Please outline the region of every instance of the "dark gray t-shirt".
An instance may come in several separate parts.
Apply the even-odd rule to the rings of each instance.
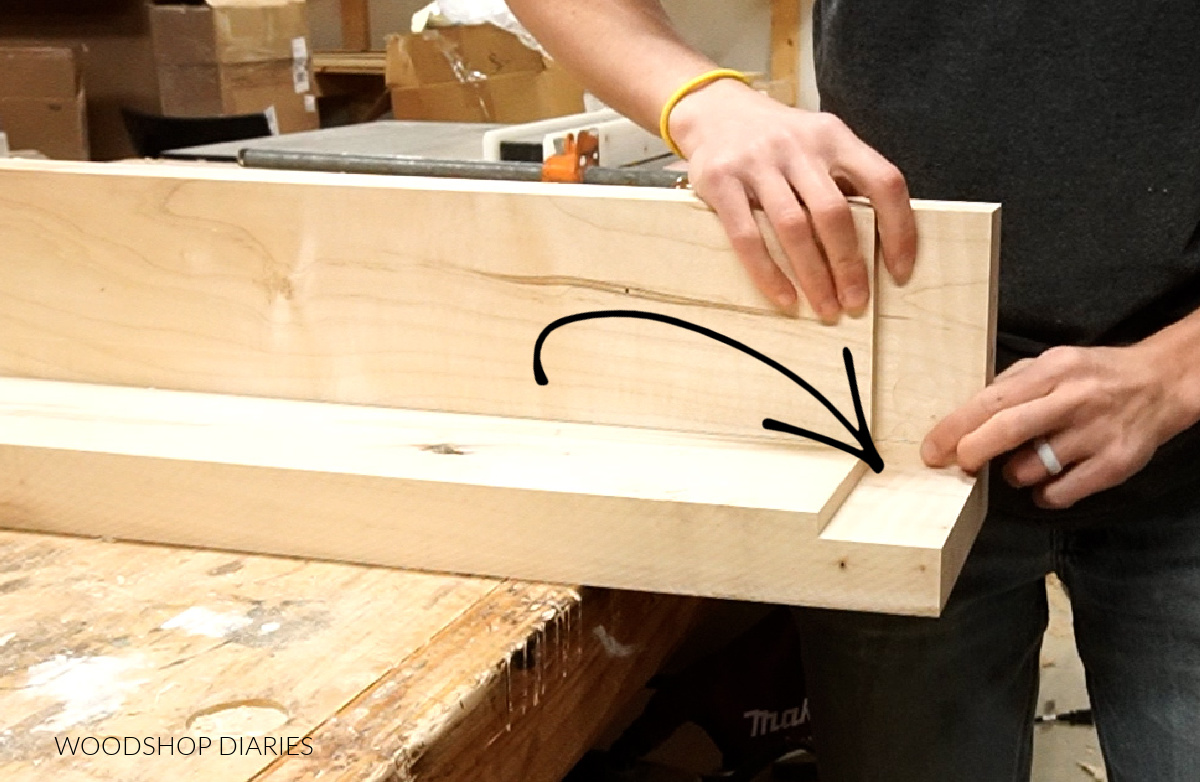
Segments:
[[[814,17],[815,51],[822,108],[840,116],[857,134],[902,168],[915,198],[994,201],[1003,204],[1000,279],[1000,367],[1055,344],[1116,345],[1138,340],[1200,307],[1200,3],[1195,0],[1081,3],[926,0],[819,0]],[[1191,429],[1164,446],[1146,469],[1126,484],[1076,506],[1073,516],[1125,511],[1174,491],[1200,490],[1200,428]],[[1028,496],[993,482],[993,506],[1033,513]]]

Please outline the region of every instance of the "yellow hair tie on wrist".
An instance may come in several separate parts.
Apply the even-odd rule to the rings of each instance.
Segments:
[[[728,78],[738,80],[745,84],[750,85],[750,78],[742,72],[730,69],[714,69],[689,80],[674,92],[664,106],[660,115],[659,128],[660,136],[672,151],[682,159],[684,155],[670,134],[668,124],[671,112],[682,99],[693,92],[719,80]]]

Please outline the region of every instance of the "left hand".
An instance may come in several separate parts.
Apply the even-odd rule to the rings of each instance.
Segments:
[[[1056,347],[1035,358],[1018,362],[997,377],[991,385],[936,425],[926,437],[920,453],[930,467],[944,467],[956,462],[966,472],[975,472],[995,457],[1014,451],[1002,469],[1005,480],[1017,487],[1035,486],[1034,501],[1042,507],[1065,508],[1088,496],[1121,483],[1145,466],[1159,446],[1186,427],[1165,381],[1161,359],[1139,345],[1127,347]],[[1036,451],[1036,442],[1044,440],[1051,446],[1064,471],[1052,477]]]

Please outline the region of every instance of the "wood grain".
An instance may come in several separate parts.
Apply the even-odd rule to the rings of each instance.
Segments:
[[[946,202],[919,202],[916,212],[919,248],[912,278],[902,287],[881,272],[877,281],[876,368],[876,415],[873,432],[884,447],[899,446],[904,459],[915,459],[916,448],[933,425],[989,383],[993,373],[1000,232],[1000,208],[995,205],[968,205]]]
[[[470,182],[175,166],[5,163],[0,170],[0,374],[6,375],[704,432],[796,442],[794,437],[765,432],[760,421],[766,415],[840,439],[848,435],[827,409],[780,374],[731,348],[682,329],[645,321],[609,320],[574,324],[550,335],[544,354],[549,386],[533,383],[531,350],[541,329],[558,317],[591,310],[638,309],[679,317],[742,341],[798,372],[853,420],[841,350],[851,348],[865,404],[872,404],[872,318],[847,319],[834,328],[775,311],[737,263],[715,216],[688,192],[638,188]],[[872,247],[873,212],[856,210],[860,241]]]
[[[506,779],[555,781],[588,746],[607,713],[621,706],[625,694],[642,686],[687,630],[700,601],[693,599],[466,578],[29,534],[0,533],[0,767],[0,777],[16,782],[62,779],[71,782],[233,782],[323,779],[485,780],[503,769]],[[54,740],[130,736],[167,741],[208,737],[215,743],[202,754],[60,756]],[[239,729],[257,738],[307,737],[311,755],[252,752],[219,754],[219,738],[234,739]],[[266,724],[195,717],[223,704],[250,703],[280,718]]]
[[[850,483],[803,477],[754,483],[756,468],[730,473],[730,482],[760,500],[781,486],[800,487],[790,508],[756,507],[699,503],[605,496],[599,469],[573,484],[567,468],[554,481],[568,492],[516,483],[529,443],[523,440],[502,492],[465,472],[443,482],[413,472],[413,457],[388,476],[309,462],[293,470],[276,457],[248,462],[255,437],[222,452],[195,432],[135,456],[112,443],[136,441],[137,416],[76,407],[77,421],[113,426],[104,445],[87,450],[74,425],[67,440],[17,439],[4,450],[7,511],[13,525],[358,561],[722,597],[924,614],[938,612],[982,516],[983,498],[970,478],[921,468],[915,447],[931,424],[988,382],[994,329],[998,210],[994,205],[914,202],[920,235],[917,271],[906,287],[878,279],[876,317],[830,329],[768,313],[731,258],[714,218],[685,193],[607,189],[385,180],[377,178],[253,174],[203,169],[50,166],[6,171],[42,194],[13,196],[1,205],[0,234],[12,237],[15,280],[10,286],[5,359],[17,374],[123,375],[192,385],[213,382],[194,370],[209,356],[220,388],[271,394],[299,375],[306,394],[338,397],[323,382],[375,374],[331,371],[364,358],[357,344],[388,351],[396,342],[381,325],[414,312],[402,351],[458,299],[446,284],[420,299],[393,277],[363,277],[370,257],[389,269],[393,255],[376,243],[316,281],[293,273],[298,248],[324,246],[302,235],[351,225],[360,212],[382,215],[379,202],[348,213],[336,207],[364,193],[424,208],[441,199],[476,218],[452,243],[428,227],[439,224],[434,214],[403,235],[421,247],[405,249],[403,268],[451,270],[449,278],[503,282],[499,298],[479,291],[479,304],[462,318],[467,331],[433,329],[432,348],[416,349],[416,368],[381,395],[407,406],[423,397],[404,381],[443,383],[427,406],[514,415],[621,419],[633,424],[720,432],[731,456],[746,431],[690,397],[670,397],[658,408],[634,392],[596,409],[585,393],[557,408],[512,406],[502,371],[458,398],[452,394],[479,376],[458,364],[439,374],[451,343],[478,366],[521,338],[487,344],[518,310],[550,314],[577,293],[640,297],[754,330],[757,339],[777,338],[780,351],[819,353],[857,328],[878,334],[873,398],[876,436],[889,466],[846,497],[827,527],[795,522],[835,508]],[[155,239],[147,252],[81,206],[73,211],[49,200],[49,182],[131,195],[136,236]],[[510,271],[495,272],[494,258],[543,275],[548,258],[567,263],[570,283],[548,295],[562,275],[510,293]],[[295,332],[291,302],[345,289],[354,307],[332,294],[323,313],[351,319],[357,328],[339,332],[340,319],[313,317],[312,327]],[[723,382],[709,355],[690,353],[664,377],[711,388]],[[547,359],[547,368],[612,366],[584,342]],[[627,338],[629,363],[646,369],[648,334],[604,334],[605,349]],[[305,216],[297,247],[266,215]],[[375,295],[409,296],[373,320],[359,321]],[[227,330],[232,322],[262,339],[261,317],[274,324],[264,345]],[[370,335],[312,352],[311,337]],[[647,432],[621,442],[632,454],[661,441]],[[265,264],[250,276],[248,257],[220,266],[248,245]],[[624,249],[606,266],[593,252],[608,242]],[[707,248],[712,253],[702,275],[682,273]],[[304,453],[296,438],[272,433],[289,453]],[[570,227],[588,235],[565,243],[558,231]],[[302,202],[281,212],[268,195]],[[855,206],[859,227],[871,225],[870,210]],[[520,244],[513,226],[526,228],[537,241]],[[547,233],[540,229],[563,214],[571,218]],[[40,436],[60,413],[37,419]],[[213,198],[243,196],[235,210]],[[170,453],[184,439],[200,450]],[[254,298],[266,283],[271,306]],[[584,278],[594,266],[614,276]],[[152,405],[130,402],[117,407],[136,411]],[[180,432],[184,415],[162,431]],[[16,417],[41,415],[28,405]],[[339,431],[328,442],[352,440]]]
[[[593,743],[611,715],[643,686],[690,629],[701,604],[698,599],[615,591],[586,591],[579,606],[546,622],[535,635],[511,620],[552,604],[561,592],[546,587],[549,597],[544,603],[530,603],[529,591],[511,597],[518,606],[498,610],[506,596],[502,591],[435,637],[422,655],[429,665],[399,667],[363,693],[312,734],[314,744],[324,749],[310,756],[280,758],[260,776],[260,782],[297,782],[318,777],[334,781],[385,780],[392,782],[502,781],[557,782]],[[506,660],[485,670],[474,667],[464,670],[464,661]]]
[[[938,613],[948,598],[986,513],[986,471],[973,478],[955,469],[935,471],[923,467],[917,450],[926,432],[939,420],[991,382],[996,328],[1000,234],[1000,207],[921,201],[915,210],[919,240],[917,260],[910,280],[901,287],[880,270],[877,282],[876,367],[877,396],[874,432],[887,467],[882,474],[866,474],[824,532],[826,538],[891,545],[903,543],[916,560],[916,549],[938,550],[939,562],[932,566],[925,562],[915,565],[920,576],[898,587],[907,594],[914,587],[924,590],[920,599],[909,593],[897,613]],[[878,605],[875,594],[859,597],[859,609]],[[931,569],[939,574],[936,583],[926,578]]]
[[[662,592],[906,613],[937,613],[944,599],[945,572],[958,566],[973,535],[954,537],[966,504],[974,483],[963,476],[895,462],[880,475],[867,475],[848,496],[838,491],[839,509],[821,533],[794,511],[765,507],[770,497],[799,503],[817,459],[832,459],[859,471],[850,457],[721,440],[715,458],[726,460],[727,480],[688,489],[694,493],[726,492],[725,502],[756,500],[756,507],[600,495],[587,490],[586,483],[613,482],[613,463],[593,471],[527,469],[534,448],[509,442],[484,425],[469,428],[479,444],[429,443],[396,420],[437,414],[351,408],[360,431],[338,426],[337,405],[7,379],[0,382],[0,397],[7,400],[0,428],[0,524],[12,527],[455,572],[502,574],[552,582],[593,584]],[[686,463],[690,451],[662,432],[645,447],[637,443],[652,432],[621,433],[612,452],[640,473],[657,461]],[[636,449],[670,442],[660,458],[637,461]],[[773,454],[783,469],[778,475],[759,474]],[[103,401],[89,409],[66,403],[80,398]],[[662,492],[667,483],[651,477],[645,488]],[[170,408],[187,414],[168,425]],[[508,421],[518,431],[536,422]]]
[[[574,590],[548,591],[545,587],[408,573],[398,571],[27,534],[0,533],[0,682],[0,776],[8,782],[40,782],[49,778],[78,782],[158,782],[162,780],[243,782],[274,760],[273,754],[205,752],[201,755],[61,756],[53,739],[116,736],[178,738],[226,735],[202,732],[192,720],[199,713],[227,703],[251,702],[277,710],[283,720],[259,736],[305,736],[389,672],[421,664],[429,638],[492,605],[518,637],[546,624],[543,612],[579,611]],[[501,664],[505,657],[479,658],[469,646],[440,652],[453,657],[463,678],[454,683],[469,690],[474,676]],[[542,602],[536,613],[527,607],[535,600]]]
[[[792,601],[805,591],[806,574],[793,569],[791,552],[808,546],[865,469],[849,454],[612,428],[405,411],[5,378],[0,385],[0,522],[13,527],[466,573],[702,595]]]
[[[454,503],[454,497],[434,499],[444,493],[476,496],[487,505],[503,506],[517,518],[555,511],[579,525],[603,524],[606,517],[619,513],[674,526],[673,516],[697,513],[749,524],[773,520],[813,534],[824,525],[865,464],[839,451],[614,427],[477,416],[9,378],[0,378],[0,448],[49,451],[29,458],[45,463],[74,452],[168,460],[161,474],[198,475],[204,463],[241,467],[239,484],[267,492],[272,482],[291,482],[279,473],[343,476],[363,495],[343,498],[352,507],[387,501],[408,503],[428,494],[429,501]],[[319,497],[316,489],[300,501],[336,505],[334,497]]]

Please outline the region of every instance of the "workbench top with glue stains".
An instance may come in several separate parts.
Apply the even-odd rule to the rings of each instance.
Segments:
[[[304,780],[558,780],[595,738],[610,710],[639,689],[686,630],[698,603],[695,599],[416,573],[377,568],[0,531],[0,778],[10,782],[199,780],[225,782]]]

